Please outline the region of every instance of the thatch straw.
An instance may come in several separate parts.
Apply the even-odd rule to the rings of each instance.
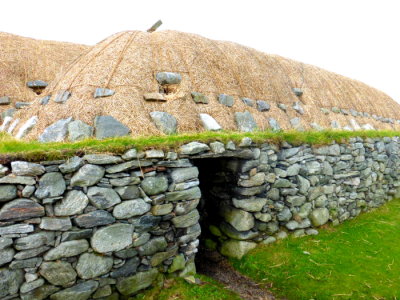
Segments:
[[[35,138],[48,126],[59,119],[71,116],[91,124],[97,115],[111,115],[132,129],[133,135],[161,134],[150,120],[149,111],[165,111],[177,117],[179,132],[203,131],[198,115],[200,113],[208,113],[218,121],[224,129],[235,130],[234,112],[249,110],[255,118],[260,129],[268,128],[268,118],[273,117],[278,121],[283,129],[290,129],[289,119],[299,116],[307,130],[311,121],[329,128],[331,120],[338,120],[344,127],[352,117],[334,114],[324,115],[319,109],[336,107],[350,109],[395,119],[400,119],[400,106],[387,95],[362,83],[324,70],[275,55],[268,55],[250,48],[229,42],[214,41],[197,35],[172,31],[160,31],[152,33],[133,31],[129,31],[116,34],[102,41],[66,69],[47,89],[47,93],[52,95],[52,100],[58,92],[65,90],[72,92],[72,96],[64,105],[52,102],[45,106],[41,106],[37,103],[25,111],[26,115],[19,114],[25,120],[34,115],[39,116],[39,122],[28,138]],[[158,92],[159,87],[154,75],[159,71],[177,72],[181,74],[182,81],[175,94],[167,95],[168,101],[161,103],[148,103],[143,98],[143,93]],[[242,97],[265,100],[271,104],[271,110],[267,112],[259,112],[254,108],[246,106],[240,99]],[[114,89],[116,93],[111,97],[93,99],[93,92],[97,87]],[[367,118],[356,117],[360,125],[368,123],[379,129],[391,129],[393,126]],[[210,104],[197,104],[193,102],[190,95],[193,90],[208,95]],[[217,96],[222,93],[235,96],[235,104],[231,108],[218,103]],[[294,101],[301,101],[306,113],[301,116],[291,108]],[[301,88],[305,93],[299,98],[293,93],[292,88]],[[278,108],[277,103],[285,103],[289,108],[287,114]]]
[[[32,101],[37,95],[29,88],[25,85],[28,81],[37,80],[43,80],[47,82],[53,80],[56,74],[61,71],[64,66],[70,63],[84,52],[89,49],[89,46],[61,42],[38,40],[0,32],[0,96],[9,96],[13,104],[18,101],[27,102]],[[0,106],[0,112],[7,108],[12,106]]]

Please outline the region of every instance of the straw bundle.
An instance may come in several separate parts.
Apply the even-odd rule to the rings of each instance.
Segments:
[[[46,107],[36,103],[19,116],[23,121],[34,115],[39,117],[38,125],[33,129],[28,138],[36,138],[47,126],[60,119],[70,117],[81,120],[91,125],[96,115],[110,115],[129,127],[134,135],[161,134],[148,117],[151,111],[163,111],[174,115],[177,119],[179,132],[203,131],[198,114],[207,113],[216,119],[223,128],[229,130],[237,130],[233,113],[247,110],[252,113],[260,129],[269,129],[268,118],[272,117],[277,120],[283,129],[291,128],[289,119],[299,117],[307,130],[312,121],[329,128],[331,120],[338,120],[344,127],[352,117],[331,113],[326,115],[321,112],[321,108],[338,107],[400,120],[400,106],[385,94],[360,82],[308,65],[275,55],[270,55],[230,42],[214,41],[197,35],[172,31],[149,32],[129,31],[116,34],[102,41],[68,67],[45,91],[54,99],[57,93],[67,90],[73,94],[65,104],[51,102]],[[181,73],[182,81],[175,92],[166,95],[167,102],[147,102],[142,98],[145,93],[158,92],[160,87],[154,75],[163,71]],[[241,102],[242,97],[266,101],[272,106],[269,112],[260,112],[254,107],[250,107]],[[391,129],[395,126],[358,116],[356,121],[361,124],[368,123],[379,129]],[[93,99],[93,92],[97,87],[113,89],[116,93],[111,97]],[[233,107],[228,107],[218,102],[217,97],[222,93],[234,96],[235,100]],[[191,97],[191,92],[200,92],[209,97],[209,104],[196,104]],[[305,115],[300,115],[291,108],[295,101],[300,101],[305,111]],[[305,92],[300,98],[293,93],[292,88],[300,88]],[[287,105],[289,111],[285,112],[276,106],[279,102]]]
[[[28,81],[37,80],[42,80],[48,82],[54,79],[56,73],[62,70],[65,65],[70,63],[87,50],[89,46],[75,44],[62,42],[46,41],[22,37],[16,35],[0,32],[0,96],[9,96],[13,104],[18,101],[27,102],[32,101],[37,95],[29,88],[25,85]],[[0,105],[0,112],[5,109],[12,107]]]

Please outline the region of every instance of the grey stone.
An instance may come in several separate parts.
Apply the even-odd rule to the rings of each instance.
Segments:
[[[313,152],[318,155],[324,155],[335,156],[339,156],[340,154],[340,147],[338,144],[334,144],[334,145],[318,147],[319,148],[313,148]]]
[[[49,296],[54,293],[60,290],[60,288],[52,285],[46,284],[44,284],[34,290],[24,294],[20,294],[22,300],[41,300],[48,299]]]
[[[57,172],[52,172],[44,174],[39,181],[39,185],[35,192],[35,196],[40,199],[59,196],[63,194],[66,188],[66,184],[64,179],[61,173]]]
[[[126,126],[111,116],[97,116],[95,119],[94,123],[95,131],[95,135],[97,139],[103,139],[113,137],[125,136],[130,134],[131,130]]]
[[[211,116],[209,114],[201,113],[199,114],[200,120],[205,130],[213,131],[217,131],[222,129],[222,128],[218,122]]]
[[[11,104],[11,102],[10,97],[6,96],[2,96],[1,98],[0,96],[0,105],[7,105]]]
[[[138,251],[141,256],[147,256],[152,255],[158,252],[163,251],[167,248],[168,245],[166,239],[163,237],[156,237],[151,239],[146,243],[138,248]]]
[[[24,187],[21,194],[23,196],[21,197],[27,198],[31,197],[36,189],[35,186],[32,186],[28,185]]]
[[[270,105],[265,101],[261,100],[257,100],[256,102],[257,108],[258,111],[262,112],[269,111],[270,109]]]
[[[78,214],[82,214],[82,213],[86,207],[88,205],[89,201],[88,197],[82,192],[77,190],[71,190],[73,191],[69,191],[63,199],[55,204],[54,208],[54,212],[56,216],[70,216]]]
[[[165,101],[167,100],[164,95],[164,94],[154,92],[152,93],[145,93],[143,96],[146,101]]]
[[[215,142],[211,142],[209,145],[212,152],[216,154],[220,154],[224,152],[225,152],[225,147],[223,143],[216,141]]]
[[[255,238],[259,235],[259,233],[254,231],[237,231],[234,227],[227,223],[223,222],[220,225],[220,230],[228,237],[237,240],[249,240]]]
[[[68,118],[59,120],[54,123],[46,128],[45,129],[38,139],[41,142],[58,142],[62,141],[66,138],[68,125],[72,120],[72,116]]]
[[[91,294],[93,294],[98,287],[99,285],[100,284],[96,281],[93,280],[89,281],[85,281],[74,286],[60,291],[51,295],[49,299],[56,300],[66,300],[70,299],[79,300],[86,300],[90,298]]]
[[[27,83],[27,87],[35,89],[36,88],[46,88],[48,85],[48,83],[42,80],[35,80],[31,81],[28,81]]]
[[[278,103],[277,106],[279,108],[285,112],[287,111],[287,106],[286,105],[282,103]]]
[[[24,282],[21,287],[20,289],[20,293],[27,293],[44,285],[45,282],[43,278],[40,278],[36,280],[28,283],[29,282]]]
[[[17,199],[9,202],[4,205],[0,210],[0,221],[19,221],[37,217],[40,217],[45,215],[44,207],[32,200],[21,198],[22,199]]]
[[[130,199],[134,199],[139,198],[140,194],[140,192],[137,186],[135,185],[132,185],[128,186],[118,187],[114,189],[119,195],[121,199],[126,200]]]
[[[79,227],[84,228],[93,228],[93,227],[105,225],[110,224],[115,222],[115,218],[108,212],[103,210],[96,210],[91,212],[77,216],[74,220],[75,224]]]
[[[132,244],[132,240],[133,226],[129,224],[114,224],[106,227],[101,228],[95,232],[91,239],[91,245],[94,250],[100,253],[105,253],[113,251],[118,251],[123,249]]]
[[[44,277],[47,281],[54,285],[68,286],[74,283],[77,275],[76,271],[72,267],[70,263],[63,261],[59,261],[55,262],[43,262],[40,267],[40,275]]]
[[[133,247],[138,247],[143,245],[147,243],[149,240],[151,236],[150,233],[144,232],[145,233],[141,233],[137,238],[136,235],[133,241]],[[124,251],[123,249],[122,251]]]
[[[90,279],[109,273],[113,265],[113,258],[92,253],[85,253],[80,256],[78,262],[76,266],[76,270],[80,278],[85,279]]]
[[[299,164],[295,164],[291,165],[286,171],[287,171],[287,176],[295,176],[299,174],[300,168],[301,168]]]
[[[159,84],[163,85],[178,84],[181,82],[182,78],[180,74],[179,73],[167,72],[158,72],[156,75],[156,80],[157,80]]]
[[[38,118],[37,116],[33,116],[27,120],[19,129],[16,135],[15,136],[16,139],[21,139],[27,135],[33,128],[37,123],[38,122]],[[9,129],[8,131],[12,131],[11,128],[13,127],[13,124],[12,124]],[[14,126],[16,126],[16,124],[14,123],[15,124]]]
[[[287,202],[289,203],[293,206],[300,206],[306,201],[306,197],[304,196],[295,195],[293,196],[288,196],[286,199]]]
[[[106,285],[104,286],[99,286],[99,287],[96,291],[92,296],[93,299],[99,299],[99,298],[103,299],[113,294],[112,292],[112,290],[111,285]],[[109,297],[113,299],[115,298]],[[115,294],[114,294],[114,295],[119,296]]]
[[[199,203],[200,199],[199,198],[194,200],[189,201],[185,201],[176,203],[174,211],[176,215],[184,215],[188,213],[197,207]]]
[[[140,182],[140,177],[130,176],[128,177],[119,178],[111,179],[109,180],[111,185],[113,186],[120,187],[128,186],[134,184],[139,184]]]
[[[94,132],[94,128],[91,126],[80,120],[77,120],[70,122],[67,127],[68,136],[68,140],[73,142],[83,140],[92,137]]]
[[[328,222],[329,218],[329,212],[327,208],[317,208],[312,211],[309,217],[313,225],[313,226],[317,227],[323,225]]]
[[[114,253],[115,256],[119,258],[124,259],[131,258],[137,256],[138,252],[135,249],[131,248],[127,248],[129,249],[122,250]],[[143,235],[142,233],[141,237]],[[148,234],[149,236],[151,235],[149,234]]]
[[[173,208],[173,204],[171,203],[166,204],[156,205],[152,206],[151,211],[153,215],[158,216],[166,215],[172,212]]]
[[[135,216],[139,216],[144,214],[151,210],[151,204],[145,202],[144,200],[139,198],[140,199],[128,200],[124,201],[121,203],[115,206],[113,212],[113,216],[118,219],[127,219]]]
[[[24,281],[24,274],[23,270],[18,269],[16,270],[10,270],[7,268],[0,268],[0,298],[3,299],[7,296],[9,295],[13,295],[18,293],[19,288]]]
[[[311,186],[309,181],[305,178],[299,175],[296,177],[298,182],[299,192],[304,195],[306,195],[307,194],[310,187]]]
[[[257,244],[253,242],[244,241],[232,240],[227,240],[222,243],[221,250],[220,250],[223,255],[234,258],[240,259],[251,250],[255,248]]]
[[[122,158],[118,156],[111,155],[105,154],[88,154],[83,157],[83,160],[85,160],[90,164],[99,165],[110,164],[114,164],[123,162]]]
[[[324,128],[317,123],[316,122],[312,122],[311,124],[310,122],[310,125],[313,130],[320,131],[324,130]]]
[[[296,117],[292,119],[290,119],[290,123],[293,128],[298,131],[305,131],[304,127],[302,126],[300,118]]]
[[[299,97],[303,95],[303,92],[301,88],[292,88],[293,93],[297,96]]]
[[[249,230],[254,227],[255,224],[253,215],[252,214],[241,209],[231,208],[227,207],[221,211],[221,214],[226,222],[233,226],[236,230],[241,231],[245,231]]]
[[[158,176],[154,177],[145,177],[141,183],[141,187],[146,194],[149,195],[154,195],[159,194],[165,192],[168,188],[168,181],[166,177],[164,176]]]
[[[231,107],[234,105],[234,98],[232,96],[224,94],[220,94],[218,97],[218,102],[226,106]]]
[[[94,98],[107,97],[111,96],[115,94],[115,91],[111,89],[105,88],[96,88],[93,96]]]
[[[323,114],[328,115],[330,113],[329,109],[323,108],[320,109],[320,110]]]
[[[192,92],[191,95],[194,102],[197,103],[208,104],[209,102],[209,100],[207,96],[201,93],[197,92]]]
[[[123,266],[111,272],[110,276],[113,278],[118,278],[130,276],[136,273],[137,271],[137,269],[140,264],[140,260],[138,257],[134,257],[127,260]]]
[[[177,216],[173,218],[171,220],[173,224],[176,228],[184,228],[189,227],[196,224],[199,220],[200,217],[199,214],[197,210],[192,210],[192,211],[185,215]]]
[[[71,93],[68,91],[60,91],[56,96],[54,100],[54,102],[59,103],[64,103],[71,97]]]
[[[258,212],[254,214],[254,217],[258,220],[262,222],[268,222],[272,220],[272,218],[271,214],[267,213],[264,213]]]
[[[17,189],[15,185],[0,185],[0,202],[6,202],[10,200],[15,199],[17,196]]]
[[[45,173],[45,169],[42,165],[34,163],[31,163],[23,161],[12,161],[11,164],[12,173],[15,175],[20,176],[36,176],[41,175]]]
[[[246,111],[244,112],[235,112],[235,120],[238,130],[244,132],[251,132],[257,129],[257,125],[254,118],[250,112]]]
[[[304,114],[304,110],[300,102],[299,103],[298,101],[294,103],[293,106],[292,106],[294,110],[298,112],[298,113],[302,115]]]
[[[260,212],[264,206],[267,202],[267,198],[253,198],[237,199],[233,198],[232,200],[233,204],[236,208],[244,210],[250,212]]]
[[[67,241],[60,244],[56,247],[52,249],[44,255],[44,260],[48,261],[51,260],[55,260],[66,257],[70,257],[78,255],[88,250],[89,246],[89,243],[84,239],[80,240],[77,240]]]
[[[66,162],[60,165],[59,164],[59,169],[62,173],[66,174],[74,172],[80,168],[84,163],[83,159],[77,156],[74,156],[66,161]]]
[[[273,131],[277,131],[281,130],[281,129],[277,121],[273,118],[268,118],[268,122],[270,126]]]
[[[0,184],[13,184],[30,185],[34,185],[36,182],[34,178],[29,176],[16,176],[11,174],[4,177],[0,178]]]
[[[210,149],[209,146],[203,143],[195,142],[191,142],[187,144],[181,146],[179,152],[183,155],[192,155],[207,151],[211,150]]]
[[[174,182],[177,183],[183,182],[187,180],[198,178],[199,172],[197,167],[192,167],[188,168],[178,168],[174,169],[171,173],[171,177]]]
[[[69,230],[72,226],[70,218],[66,217],[60,217],[56,218],[50,217],[43,217],[39,226],[42,229],[46,230],[61,231],[65,231]]]
[[[34,226],[30,224],[15,224],[13,225],[12,225],[0,227],[0,235],[15,234],[29,233],[34,231]]]
[[[153,268],[148,271],[140,272],[135,275],[127,277],[123,277],[118,279],[116,286],[119,292],[123,295],[130,295],[148,287],[153,283],[157,277],[158,273],[157,269]]]
[[[63,232],[61,240],[63,243],[64,241],[77,240],[90,238],[92,235],[92,230],[90,229],[83,229],[85,230]]]
[[[284,209],[280,211],[277,215],[277,219],[280,221],[289,221],[291,219],[292,215],[292,214],[289,208],[285,207]]]
[[[99,187],[95,186],[96,187],[90,187],[88,190],[87,196],[88,196],[91,203],[92,204],[99,209],[106,209],[111,207],[121,202],[121,200],[117,193],[112,189],[108,188]]]
[[[40,232],[16,239],[14,243],[14,245],[15,249],[20,250],[24,250],[36,248],[43,246],[54,246],[55,234],[54,232],[41,231],[43,232]]]
[[[248,106],[253,107],[254,105],[254,100],[253,100],[249,98],[243,97],[245,98],[241,98],[241,99],[245,105],[246,104]]]
[[[199,199],[201,196],[201,192],[199,188],[197,187],[195,187],[190,189],[181,191],[169,192],[166,193],[166,201],[168,202],[172,202],[188,200]]]
[[[253,176],[252,176],[248,179],[243,179],[238,182],[238,185],[242,187],[251,187],[263,185],[265,183],[266,177],[265,173],[259,172],[261,173],[257,173]]]
[[[40,99],[39,101],[40,105],[46,105],[48,104],[50,99],[51,99],[51,96],[49,95],[47,96],[46,96]]]
[[[11,245],[13,245],[13,240],[11,238],[1,237],[0,238],[0,250],[2,250],[10,246]]]
[[[177,121],[175,117],[165,112],[154,111],[150,113],[150,117],[151,117],[156,127],[162,132],[166,134],[171,134],[176,133],[177,127]]]
[[[141,161],[133,160],[127,162],[111,166],[106,168],[106,172],[111,174],[118,173],[131,169],[142,167],[144,167],[152,165],[152,162],[150,161]]]
[[[12,248],[5,248],[7,249],[0,250],[0,266],[3,266],[4,264],[9,263],[13,259],[15,252],[16,251]]]
[[[145,153],[147,159],[164,158],[164,152],[163,150],[155,149],[149,149],[151,150],[146,150]]]
[[[131,160],[137,158],[137,150],[133,148],[134,149],[131,149],[125,152],[122,156],[123,159],[126,160]]]

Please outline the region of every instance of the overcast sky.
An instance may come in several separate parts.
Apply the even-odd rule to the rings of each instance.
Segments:
[[[36,38],[65,41],[88,44],[95,44],[113,33],[125,30],[145,30],[160,18],[164,23],[160,29],[170,29],[194,33],[213,39],[234,41],[268,53],[276,54],[321,67],[364,82],[382,90],[400,103],[400,0],[247,0],[243,1],[207,0],[196,1],[184,0],[108,0],[33,0],[1,0],[0,31]]]

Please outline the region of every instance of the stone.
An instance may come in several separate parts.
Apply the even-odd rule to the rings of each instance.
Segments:
[[[173,218],[171,220],[173,224],[176,228],[184,228],[189,227],[196,224],[199,220],[200,217],[199,214],[197,210],[192,210],[192,211],[185,215],[177,216]]]
[[[85,281],[74,286],[60,291],[51,295],[50,298],[52,300],[65,300],[69,299],[80,300],[86,300],[90,298],[91,294],[93,294],[98,287],[99,285],[100,284],[96,281],[93,280],[89,281]]]
[[[2,250],[10,246],[11,245],[13,245],[13,240],[11,238],[1,237],[0,238],[0,250]]]
[[[254,118],[250,112],[246,111],[244,112],[235,112],[235,120],[238,130],[244,132],[251,132],[257,129],[257,125]]]
[[[70,263],[63,261],[58,261],[56,262],[43,262],[40,267],[39,273],[49,282],[54,285],[68,286],[74,283],[77,275],[76,271],[72,267]]]
[[[146,150],[145,153],[147,159],[164,158],[164,152],[163,150],[155,149],[149,149],[151,150]]]
[[[145,93],[143,96],[146,101],[167,101],[163,94],[154,92],[152,93]]]
[[[26,136],[33,128],[36,125],[38,121],[38,117],[37,116],[33,116],[25,122],[20,128],[15,136],[16,139],[20,139]],[[11,125],[9,130],[11,129],[12,125]]]
[[[155,267],[159,265],[166,260],[176,255],[178,248],[176,245],[175,247],[173,247],[167,251],[163,252],[159,252],[153,255],[150,260],[150,265],[153,267]]]
[[[358,124],[356,120],[352,119],[350,119],[350,123],[351,127],[355,130],[361,130],[361,128],[359,124]]]
[[[273,118],[268,118],[268,122],[270,127],[271,127],[271,130],[276,131],[280,131],[281,129],[277,121]]]
[[[264,213],[258,212],[254,214],[254,217],[258,220],[262,222],[268,222],[272,220],[272,218],[271,214],[267,213]]]
[[[182,78],[180,74],[179,73],[167,72],[158,72],[156,75],[156,79],[160,85],[167,85],[174,84],[178,84],[181,82]]]
[[[298,97],[302,96],[303,94],[303,92],[301,88],[292,88],[293,93]]]
[[[285,112],[287,111],[287,106],[286,105],[282,103],[278,103],[277,106],[278,108]]]
[[[7,117],[3,118],[3,123],[0,127],[0,132],[7,131],[8,128],[12,121],[12,117],[10,116],[5,116]]]
[[[12,135],[15,128],[16,128],[20,121],[20,118],[19,120],[18,118],[14,120],[11,124],[7,130],[7,133],[11,135],[11,133]]]
[[[75,256],[80,254],[83,252],[87,251],[89,247],[89,243],[84,239],[80,240],[75,240],[63,242],[56,247],[51,249],[51,250],[44,255],[44,260],[48,261],[51,260],[57,260],[61,258]]]
[[[73,142],[82,140],[87,139],[93,136],[94,131],[93,127],[80,120],[74,120],[69,123],[67,127],[68,139],[68,140]]]
[[[60,165],[59,166],[59,170],[64,174],[68,174],[74,172],[83,166],[84,162],[83,159],[77,156],[74,156],[66,161],[66,162]]]
[[[111,89],[105,88],[96,88],[93,96],[94,98],[107,97],[111,96],[115,94],[115,91]]]
[[[118,187],[122,187],[127,186],[134,184],[139,184],[140,182],[140,178],[132,175],[132,176],[120,178],[110,179],[109,182],[112,186]]]
[[[298,112],[298,113],[302,115],[304,114],[304,110],[300,102],[296,101],[293,105],[294,106],[292,106],[294,110]]]
[[[125,152],[122,156],[123,159],[126,160],[131,160],[137,158],[137,150],[133,148],[134,149],[131,149]]]
[[[45,215],[44,207],[32,200],[28,199],[20,198],[7,203],[0,209],[0,221],[20,221],[28,219],[37,217],[41,217]]]
[[[61,173],[57,172],[50,172],[45,174],[41,177],[39,181],[39,185],[35,192],[35,196],[40,199],[59,196],[63,194],[66,188],[66,184],[64,179]]]
[[[46,284],[45,284],[25,294],[20,294],[22,300],[41,300],[48,299],[49,296],[60,290],[60,288],[52,285]]]
[[[118,187],[114,189],[117,192],[121,199],[126,200],[135,199],[140,197],[140,193],[139,188],[135,185],[130,185],[132,186],[128,186]]]
[[[320,110],[323,114],[328,115],[330,112],[330,110],[325,108],[321,108]]]
[[[75,224],[79,227],[84,228],[90,228],[111,224],[115,222],[115,218],[108,212],[104,210],[96,210],[91,212],[77,216],[74,220]]]
[[[33,177],[25,176],[16,176],[11,174],[4,177],[0,178],[0,184],[13,184],[30,185],[34,185],[36,182],[34,178]]]
[[[261,100],[257,100],[256,103],[257,110],[261,112],[269,111],[270,109],[270,105],[265,101]]]
[[[122,158],[118,156],[111,155],[105,154],[88,154],[83,157],[83,160],[87,161],[90,164],[98,165],[113,164],[119,163],[123,162]]]
[[[65,90],[66,91],[60,91],[56,96],[54,100],[54,102],[59,103],[64,103],[71,97],[71,93],[69,91]]]
[[[36,190],[35,186],[32,186],[28,185],[24,187],[21,193],[22,197],[27,198],[31,197],[35,190]]]
[[[61,231],[65,231],[69,230],[72,226],[70,218],[66,217],[61,217],[57,218],[51,217],[43,217],[39,226],[42,229],[46,230]]]
[[[16,224],[12,225],[0,227],[0,235],[14,234],[18,234],[29,233],[34,231],[34,226],[30,224]]]
[[[311,186],[309,181],[305,178],[299,175],[296,177],[298,182],[299,192],[304,195],[306,195],[307,194],[310,187]]]
[[[335,145],[326,146],[322,146],[317,148],[313,148],[313,152],[318,155],[324,155],[335,156],[339,156],[341,152],[340,151],[340,146],[337,144],[333,144]]]
[[[238,183],[239,186],[244,187],[250,187],[259,186],[264,184],[266,180],[266,176],[265,173],[259,172],[261,173],[257,173],[253,176],[252,176],[248,179],[240,180]]]
[[[324,128],[317,123],[316,122],[312,122],[311,124],[310,122],[310,126],[313,130],[320,131],[324,130]]]
[[[165,192],[168,188],[168,179],[164,176],[156,176],[152,177],[145,177],[141,183],[140,185],[143,190],[146,194],[147,195],[156,195]]]
[[[4,299],[6,296],[11,295],[17,294],[20,287],[24,281],[24,274],[23,270],[19,269],[15,270],[11,270],[7,268],[0,268],[0,299]]]
[[[20,250],[24,250],[36,248],[43,246],[52,246],[54,245],[55,237],[55,233],[53,232],[43,231],[41,232],[40,232],[16,239],[14,243],[14,245],[15,249]]]
[[[111,174],[118,173],[131,169],[142,167],[151,166],[153,162],[149,161],[137,161],[133,160],[127,162],[111,166],[106,168],[106,172]]]
[[[95,206],[96,208],[101,209],[106,209],[111,207],[121,202],[121,200],[119,196],[113,189],[94,186],[95,187],[89,187],[87,194],[91,204]]]
[[[293,206],[300,206],[306,201],[306,197],[304,196],[295,195],[293,196],[287,196],[286,201],[289,203]]]
[[[123,266],[111,272],[110,276],[113,278],[118,278],[130,276],[136,273],[137,271],[137,269],[140,264],[140,260],[138,257],[135,257],[128,259]]]
[[[293,128],[294,129],[298,131],[305,131],[305,130],[302,124],[301,123],[301,119],[297,117],[290,119],[290,123]]]
[[[67,118],[59,120],[47,127],[39,137],[38,140],[43,143],[46,142],[60,142],[64,140],[66,138],[67,134],[68,124],[72,121],[72,117]]]
[[[220,94],[218,97],[218,102],[226,106],[231,107],[234,105],[234,98],[232,96],[224,94]]]
[[[44,285],[45,282],[43,278],[39,278],[39,279],[33,281],[28,283],[29,282],[25,282],[21,285],[20,292],[21,293],[27,293],[40,287]]]
[[[221,222],[220,227],[220,229],[226,236],[235,240],[249,240],[255,238],[259,235],[259,233],[255,231],[237,231],[234,227],[229,224],[225,222]]]
[[[118,223],[104,227],[96,231],[93,235],[91,239],[91,246],[96,252],[103,253],[122,250],[132,244],[132,240],[133,226],[129,224]]]
[[[186,181],[192,179],[197,179],[199,174],[198,168],[196,167],[192,167],[188,168],[177,168],[172,171],[170,175],[174,183],[178,183]]]
[[[198,199],[201,197],[201,192],[199,188],[198,187],[194,187],[189,189],[181,191],[167,192],[166,195],[166,199],[164,199],[168,202],[185,201],[189,200]]]
[[[197,142],[190,142],[190,143],[182,145],[179,150],[180,154],[183,155],[192,155],[207,151],[211,150],[210,149],[209,146],[203,143]]]
[[[142,256],[147,256],[152,255],[158,252],[164,251],[167,247],[168,245],[166,239],[163,237],[156,237],[151,239],[146,243],[138,248],[139,254]]]
[[[329,212],[327,208],[317,208],[312,211],[309,217],[313,225],[314,226],[316,227],[321,226],[328,222],[329,218]]]
[[[111,285],[106,285],[104,286],[100,286],[92,296],[93,299],[97,299],[99,298],[103,299],[105,298],[108,300],[115,299],[111,297],[107,298],[105,297],[112,295],[112,290]],[[119,296],[117,295],[116,295],[117,297]]]
[[[0,250],[0,266],[4,266],[3,265],[10,262],[14,258],[15,250],[12,248],[5,248],[7,249]]]
[[[222,129],[222,128],[214,118],[208,114],[202,113],[199,114],[200,120],[205,130],[214,131],[218,131]]]
[[[42,258],[40,257],[35,257],[33,258],[26,259],[20,260],[14,260],[9,266],[9,268],[13,269],[17,269],[34,268],[38,266],[42,263]]]
[[[197,207],[200,200],[199,198],[191,201],[185,201],[176,203],[176,205],[174,211],[176,215],[184,215],[188,213]]]
[[[130,295],[148,287],[155,281],[158,275],[158,270],[154,268],[144,272],[139,272],[135,275],[132,276],[119,278],[116,285],[117,290],[123,295]]]
[[[155,125],[159,130],[165,134],[172,134],[176,133],[177,129],[177,121],[175,117],[165,112],[155,111],[151,112],[150,111],[150,116]]]
[[[90,229],[83,229],[85,230],[72,231],[64,232],[62,235],[61,241],[63,242],[66,241],[77,240],[90,238],[92,235],[92,230]]]
[[[186,261],[185,260],[185,256],[182,254],[178,254],[180,255],[175,256],[168,270],[168,273],[172,273],[177,271],[182,270],[185,268]]]
[[[299,164],[294,164],[292,165],[286,170],[287,174],[287,176],[294,176],[298,175],[301,168]]]
[[[173,208],[173,204],[170,203],[166,204],[156,205],[152,206],[151,211],[153,215],[158,216],[166,215],[172,212]]]
[[[88,205],[89,201],[88,197],[81,191],[76,190],[72,190],[67,193],[65,197],[54,205],[54,212],[56,216],[70,216],[80,214],[82,214],[87,205]]]
[[[15,199],[17,196],[17,189],[15,185],[0,185],[0,203],[2,202],[6,202],[10,200]]]
[[[79,277],[83,279],[90,279],[95,278],[108,273],[113,266],[113,258],[92,253],[83,253],[79,258],[78,262],[76,266],[76,270]]]
[[[0,105],[7,105],[11,104],[11,102],[10,97],[6,96],[2,96],[1,98],[0,96]]]
[[[95,137],[98,139],[103,139],[107,138],[125,136],[130,134],[131,130],[126,126],[111,116],[96,116],[95,121],[94,119]]]
[[[222,243],[221,250],[220,250],[223,255],[234,258],[239,259],[240,259],[251,250],[255,248],[257,244],[253,242],[244,241],[232,240],[227,240]]]
[[[51,98],[51,96],[49,95],[44,97],[43,97],[39,100],[39,104],[42,105],[47,105],[49,102]]]
[[[226,222],[233,226],[236,230],[241,231],[245,231],[249,230],[254,227],[255,224],[253,215],[250,213],[241,209],[239,209],[227,207],[221,211],[221,214]]]
[[[264,206],[267,202],[267,198],[253,198],[237,199],[233,198],[232,200],[233,204],[236,208],[244,210],[248,212],[260,212]]]
[[[123,202],[115,206],[113,212],[113,216],[118,219],[127,219],[136,216],[144,215],[146,213],[151,210],[151,205],[140,198],[136,199],[123,201]]]
[[[192,92],[191,95],[192,98],[195,103],[200,104],[198,103],[204,104],[208,104],[209,102],[209,100],[207,96],[201,93],[197,92]]]
[[[20,176],[36,176],[41,175],[45,173],[45,169],[42,165],[34,163],[31,163],[23,161],[12,161],[11,164],[12,173],[15,175]]]
[[[243,137],[241,140],[240,145],[239,143],[239,147],[249,147],[251,146],[253,142],[251,138],[249,137]]]
[[[211,142],[209,145],[212,152],[216,154],[220,154],[225,152],[225,147],[223,143],[222,142],[214,141],[216,142]]]
[[[289,208],[285,207],[277,214],[277,219],[280,221],[288,221],[292,218],[292,214]]]

